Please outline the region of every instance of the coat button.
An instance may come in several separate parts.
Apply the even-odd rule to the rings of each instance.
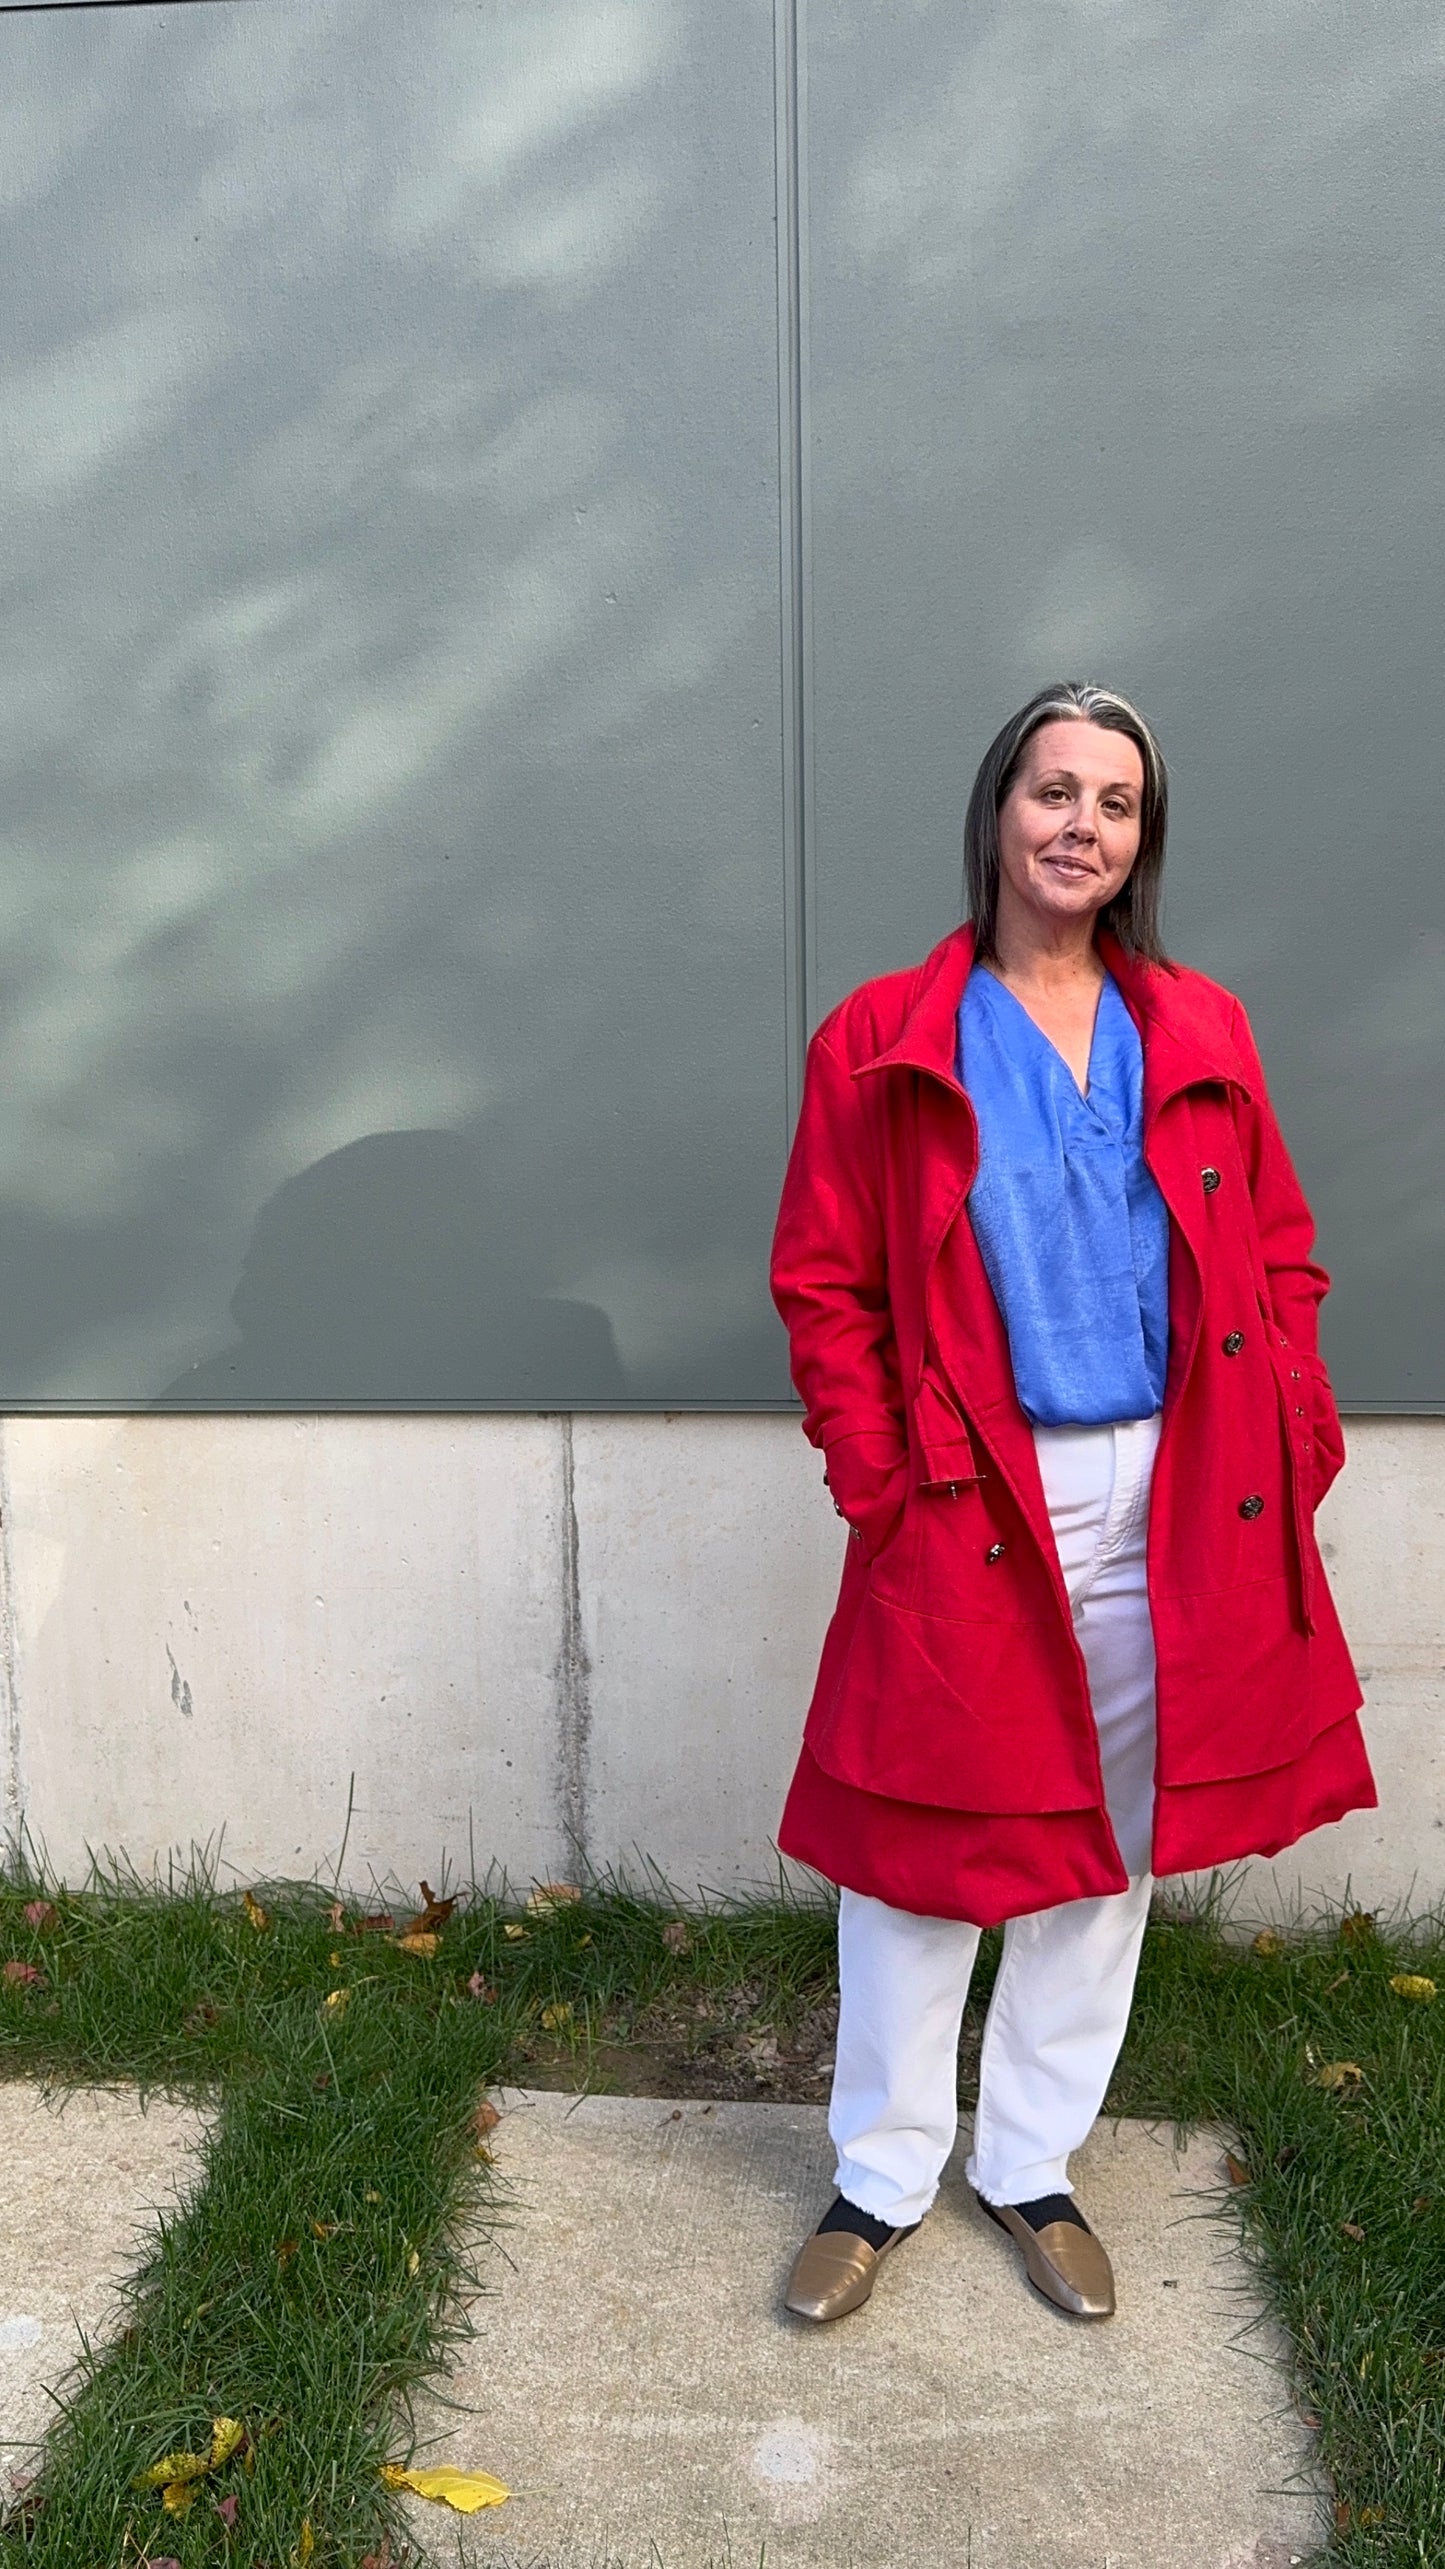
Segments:
[[[1264,1510],[1265,1502],[1263,1495],[1253,1494],[1243,1499],[1239,1504],[1239,1513],[1243,1519],[1256,1519]]]
[[[992,1545],[986,1552],[984,1557],[986,1565],[993,1566],[1004,1557],[1007,1546],[1000,1540]]]
[[[1221,1175],[1218,1169],[1212,1166],[1205,1166],[1201,1171],[1201,1180],[1204,1192],[1209,1195],[1216,1191],[1221,1183]]]
[[[1225,1357],[1234,1357],[1241,1351],[1245,1343],[1244,1333],[1235,1329],[1227,1334],[1222,1342],[1222,1349]]]

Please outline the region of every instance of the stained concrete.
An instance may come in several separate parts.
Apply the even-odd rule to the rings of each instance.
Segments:
[[[138,2266],[156,2209],[171,2208],[187,2184],[204,2128],[199,2114],[156,2097],[144,2111],[133,2094],[86,2090],[48,2093],[25,2082],[0,2084],[0,2499],[9,2497],[11,2476],[34,2468],[36,2444],[55,2414],[48,2392],[64,2378],[80,2349],[81,2335],[104,2338],[116,2318],[116,2287]]]
[[[121,1846],[139,1867],[224,1831],[222,1858],[241,1880],[330,1869],[346,1829],[346,1878],[368,1901],[372,1877],[406,1886],[498,1863],[518,1882],[648,1859],[690,1899],[701,1885],[731,1892],[777,1878],[773,1840],[845,1544],[813,1453],[790,1416],[178,1416],[0,1419],[0,1837],[26,1821],[60,1872],[82,1878],[91,1846]],[[1367,1733],[1381,1788],[1380,1808],[1314,1834],[1271,1867],[1243,1868],[1240,1914],[1267,1914],[1317,1891],[1372,1907],[1445,1895],[1445,1738],[1440,1607],[1445,1591],[1445,1418],[1349,1420],[1350,1462],[1318,1520],[1345,1627],[1365,1673]]]
[[[506,2508],[465,2521],[416,2504],[413,2531],[435,2558],[497,2569],[705,2569],[901,2569],[1280,2569],[1309,2556],[1319,2523],[1308,2445],[1221,2201],[1220,2145],[1199,2138],[1177,2159],[1169,2135],[1135,2124],[1100,2129],[1074,2164],[1080,2196],[1114,2255],[1122,2305],[1112,2323],[1071,2323],[1026,2288],[1011,2244],[972,2207],[956,2153],[936,2212],[887,2265],[868,2307],[825,2331],[786,2318],[778,2298],[795,2245],[828,2198],[831,2165],[821,2109],[509,2094],[494,2145],[512,2219],[480,2261],[488,2291],[442,2406],[418,2411],[425,2459],[494,2472],[515,2491]]]

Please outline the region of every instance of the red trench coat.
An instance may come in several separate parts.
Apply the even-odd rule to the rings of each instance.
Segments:
[[[952,933],[920,967],[865,984],[816,1033],[776,1233],[772,1279],[810,1440],[825,1453],[825,1477],[852,1533],[779,1841],[786,1854],[895,1906],[989,1924],[1062,1901],[1122,1891],[1127,1879],[1108,1819],[1087,1681],[1049,1523],[1031,1430],[1015,1391],[1006,1333],[964,1208],[979,1157],[976,1118],[955,1071],[957,1011],[974,952],[970,928]],[[1313,1511],[1343,1463],[1343,1434],[1317,1346],[1317,1310],[1329,1279],[1310,1257],[1314,1225],[1277,1126],[1243,1007],[1197,972],[1142,965],[1102,931],[1098,945],[1143,1038],[1145,1155],[1170,1212],[1169,1358],[1148,1531],[1148,1589],[1158,1663],[1154,1872],[1166,1875],[1278,1850],[1376,1795],[1355,1716],[1362,1697],[1315,1544]]]

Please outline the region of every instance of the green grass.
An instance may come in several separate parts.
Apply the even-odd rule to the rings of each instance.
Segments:
[[[388,2539],[404,2558],[402,2522],[378,2466],[407,2452],[407,2398],[444,2359],[468,2283],[453,2246],[462,2214],[487,2214],[489,2177],[472,2120],[480,2088],[518,2074],[542,2032],[575,2054],[578,2079],[604,2040],[611,2058],[650,2008],[745,1992],[755,2022],[783,2033],[827,1992],[833,1965],[829,1915],[783,1899],[691,1916],[681,1938],[671,1901],[605,1886],[542,1914],[473,1894],[442,1927],[435,1954],[406,1953],[313,1887],[262,1888],[264,1930],[201,1869],[161,1890],[116,1875],[70,1894],[15,1871],[0,1882],[0,1957],[31,1963],[38,1981],[0,1987],[0,2074],[135,2082],[203,2100],[215,2116],[202,2185],[160,2229],[119,2339],[84,2357],[53,2434],[35,2505],[0,2533],[0,2569],[119,2569],[146,2556],[289,2569],[311,2527],[313,2569],[354,2569]],[[1151,1927],[1129,2043],[1110,2096],[1115,2110],[1226,2128],[1248,2177],[1229,2198],[1297,2352],[1297,2385],[1340,2502],[1329,2558],[1340,2569],[1416,2569],[1445,2562],[1445,1934],[1424,1926],[1396,1939],[1326,1921],[1263,1952],[1228,1941],[1212,1917]],[[204,2446],[216,2414],[245,2419],[253,2456],[229,2464],[180,2518],[134,2478],[168,2449]],[[1412,2003],[1389,1986],[1401,1970],[1439,1977],[1441,2004]],[[1362,2074],[1331,2090],[1317,2073],[1342,2060]],[[997,1940],[987,1939],[973,2003],[985,1999]],[[29,1926],[23,1912],[41,1897],[56,1916]],[[234,2533],[215,2502],[236,2497]]]

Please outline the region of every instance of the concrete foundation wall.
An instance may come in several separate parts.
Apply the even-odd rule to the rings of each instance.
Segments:
[[[240,1880],[334,1863],[355,1788],[344,1878],[355,1885],[502,1867],[520,1883],[593,1866],[656,1864],[686,1895],[774,1878],[772,1838],[838,1570],[842,1542],[815,1456],[786,1416],[10,1418],[0,1431],[4,1595],[3,1796],[8,1827],[23,1821],[57,1868],[75,1879],[90,1847],[122,1850],[141,1867],[224,1831],[222,1861]],[[1445,1899],[1445,1747],[1441,1738],[1445,1533],[1445,1419],[1348,1421],[1351,1463],[1320,1515],[1324,1550],[1364,1682],[1382,1804],[1249,1875],[1247,1907],[1351,1887],[1368,1906]]]

